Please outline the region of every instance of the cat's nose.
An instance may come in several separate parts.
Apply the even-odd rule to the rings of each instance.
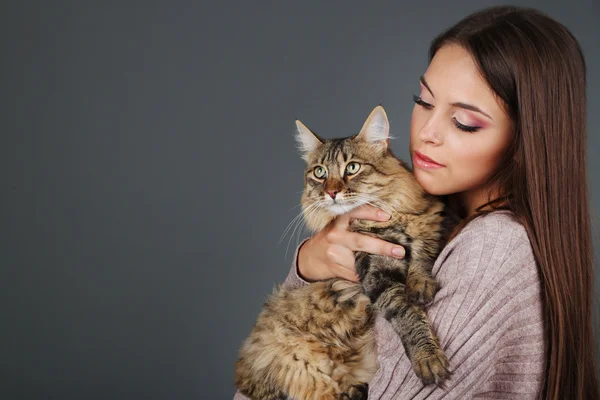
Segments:
[[[332,199],[335,199],[337,194],[340,192],[337,191],[327,191],[327,192]]]

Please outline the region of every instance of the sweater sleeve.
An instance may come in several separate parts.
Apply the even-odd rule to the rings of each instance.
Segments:
[[[298,255],[300,249],[309,238],[305,238],[299,245],[296,249],[292,263],[288,274],[286,278],[282,284],[282,286],[291,289],[307,285],[311,283],[300,276],[298,270]]]
[[[305,238],[299,245],[296,249],[292,263],[289,271],[287,276],[282,284],[282,286],[290,289],[300,287],[311,283],[301,277],[298,272],[298,267],[297,263],[299,251],[302,246],[309,238]],[[235,392],[233,400],[251,400],[242,394],[238,391]]]
[[[376,322],[379,370],[370,385],[369,399],[447,399],[488,398],[533,399],[538,397],[543,383],[545,353],[540,281],[535,261],[525,229],[508,214],[495,212],[474,220],[446,246],[436,261],[433,272],[441,287],[428,311],[429,318],[449,359],[452,376],[445,383],[445,389],[432,385],[424,386],[414,372],[400,340],[387,321],[378,315]]]

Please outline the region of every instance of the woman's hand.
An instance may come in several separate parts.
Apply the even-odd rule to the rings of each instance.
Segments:
[[[297,263],[300,276],[307,281],[315,281],[338,277],[356,282],[360,281],[355,271],[355,264],[354,251],[361,251],[376,254],[402,258],[406,252],[402,246],[363,234],[348,231],[349,224],[352,219],[359,219],[377,221],[387,221],[391,217],[381,210],[369,205],[364,205],[336,218],[328,225],[304,243],[299,250]]]

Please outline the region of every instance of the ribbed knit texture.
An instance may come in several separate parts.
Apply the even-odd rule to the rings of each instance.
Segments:
[[[377,342],[379,370],[369,385],[369,399],[536,399],[542,389],[545,366],[545,349],[541,284],[530,243],[524,227],[518,223],[511,211],[496,211],[472,220],[443,250],[433,266],[433,274],[440,286],[433,303],[428,307],[428,315],[448,357],[453,374],[443,389],[433,385],[424,386],[415,374],[398,336],[384,317],[378,316],[375,325]],[[298,250],[284,286],[291,288],[309,284],[298,275],[296,259]],[[238,392],[233,400],[248,400]]]

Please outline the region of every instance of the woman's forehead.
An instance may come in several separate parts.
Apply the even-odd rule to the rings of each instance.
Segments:
[[[463,47],[456,45],[449,45],[441,47],[432,60],[424,75],[433,92],[434,96],[438,96],[436,92],[440,92],[440,95],[446,95],[450,92],[460,93],[470,97],[481,97],[490,96],[493,100],[493,93],[477,67],[470,53],[466,51]]]
[[[443,101],[472,103],[494,114],[502,111],[492,90],[481,74],[470,53],[461,46],[453,44],[444,46],[438,50],[424,75],[424,79],[430,88],[435,98]]]

